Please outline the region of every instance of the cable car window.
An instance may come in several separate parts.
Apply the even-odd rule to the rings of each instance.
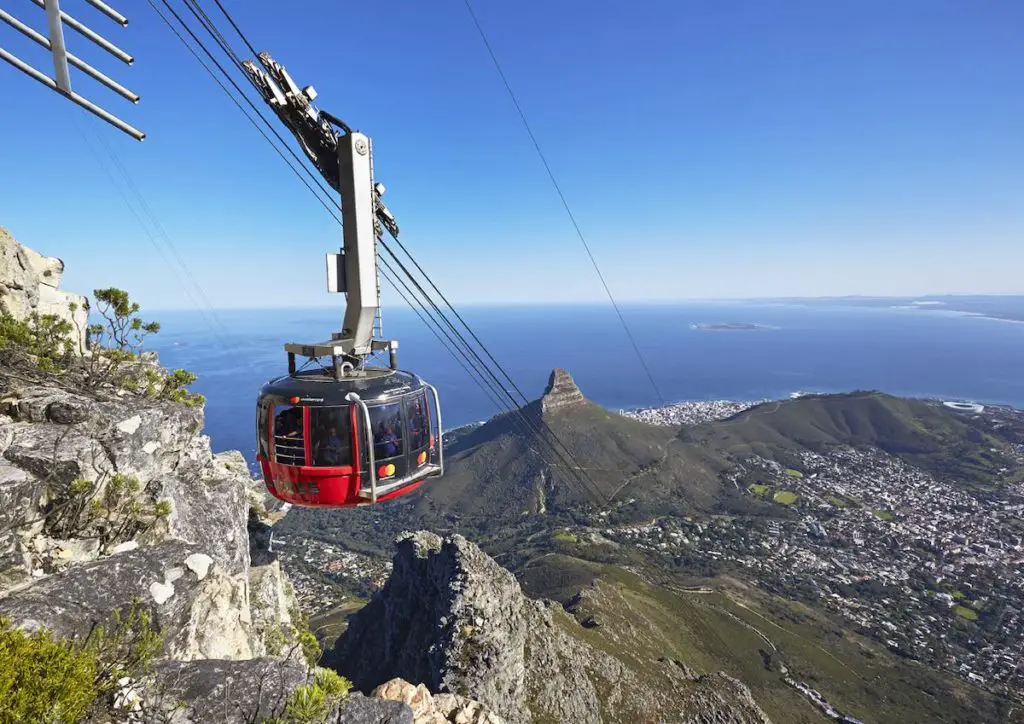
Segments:
[[[276,462],[287,465],[300,466],[305,464],[305,444],[303,432],[302,407],[274,406],[274,456]]]
[[[401,407],[400,403],[389,404],[372,406],[368,407],[372,431],[374,438],[374,457],[378,460],[394,457],[403,454],[403,431]]]
[[[266,404],[258,403],[257,420],[257,449],[259,456],[265,459],[269,459],[267,448],[267,420],[269,413],[269,408]]]
[[[352,465],[351,443],[351,428],[350,407],[338,407],[310,408],[310,431],[312,446],[313,465],[325,467],[346,466]]]
[[[429,425],[429,420],[426,403],[426,396],[423,391],[405,398],[409,433],[409,449],[415,451],[425,447],[428,443],[430,434]]]

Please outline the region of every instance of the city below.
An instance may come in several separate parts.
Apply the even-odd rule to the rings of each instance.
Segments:
[[[1011,479],[1012,468],[1002,468],[1007,484],[983,488],[935,476],[877,448],[836,447],[823,454],[802,450],[789,467],[756,455],[746,458],[726,476],[736,492],[777,505],[778,516],[660,516],[642,524],[564,528],[564,534],[601,546],[632,546],[669,563],[682,558],[709,577],[741,569],[767,591],[821,606],[898,654],[948,671],[992,691],[1004,693],[1024,688],[1024,671],[1020,666],[1024,628],[1024,579],[1020,572],[1024,557],[1024,483]],[[306,610],[315,615],[343,606],[348,598],[366,598],[386,581],[391,563],[318,541],[288,539],[279,551]],[[761,403],[718,400],[675,403],[664,407],[619,411],[623,415],[653,425],[682,426],[724,420]],[[987,424],[1024,430],[1024,410],[962,403],[942,403],[959,414],[985,415]],[[1009,451],[1014,463],[1024,470],[1024,444]],[[978,623],[980,629],[972,634],[955,625],[958,619]],[[446,441],[475,425],[446,432]]]

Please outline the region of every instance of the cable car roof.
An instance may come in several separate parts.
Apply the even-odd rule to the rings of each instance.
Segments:
[[[368,404],[384,399],[399,397],[405,394],[425,389],[422,380],[415,374],[404,371],[373,367],[365,367],[365,376],[355,376],[339,381],[328,371],[317,370],[281,376],[266,383],[260,391],[260,398],[283,398],[281,402],[290,402],[291,398],[299,397],[299,404],[316,405],[349,405],[346,395],[350,392],[355,392]]]

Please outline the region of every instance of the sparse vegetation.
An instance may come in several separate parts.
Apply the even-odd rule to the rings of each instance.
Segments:
[[[969,621],[976,621],[979,617],[977,612],[972,609],[962,605],[955,605],[953,608],[953,612],[958,616]]]
[[[264,643],[268,654],[272,656],[279,656],[283,651],[287,641],[281,626],[272,622],[263,637]]]
[[[881,509],[876,509],[872,511],[874,515],[880,519],[885,521],[889,521],[893,520],[894,516],[892,512],[887,510]]]
[[[118,472],[106,479],[95,481],[79,479],[72,482],[51,507],[47,520],[47,529],[56,538],[99,539],[101,554],[120,543],[130,540],[153,527],[158,521],[170,515],[173,506],[169,500],[151,501],[145,493],[138,478]]]
[[[804,477],[803,473],[797,470],[789,468],[784,469],[784,474],[790,477],[797,478],[802,478]]]
[[[848,507],[849,503],[843,499],[839,497],[835,496],[826,496],[826,500],[832,504],[838,507],[843,508]]]
[[[752,493],[761,497],[765,497],[769,490],[769,486],[762,484],[751,484],[748,489]]]
[[[316,666],[322,656],[323,652],[320,644],[310,627],[308,618],[297,608],[291,608],[290,614],[294,627],[296,639],[308,664],[311,668]]]

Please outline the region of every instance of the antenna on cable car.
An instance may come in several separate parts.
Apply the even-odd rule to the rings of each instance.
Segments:
[[[35,80],[48,87],[139,141],[145,138],[144,133],[72,90],[71,76],[68,65],[76,68],[133,103],[138,103],[139,96],[70,52],[65,48],[64,29],[65,25],[129,66],[135,61],[133,57],[76,19],[60,9],[59,0],[31,0],[36,5],[46,11],[48,38],[0,8],[0,20],[51,52],[56,77],[50,77],[0,46],[0,58]],[[127,18],[100,0],[85,0],[93,7],[123,28],[129,23]]]

